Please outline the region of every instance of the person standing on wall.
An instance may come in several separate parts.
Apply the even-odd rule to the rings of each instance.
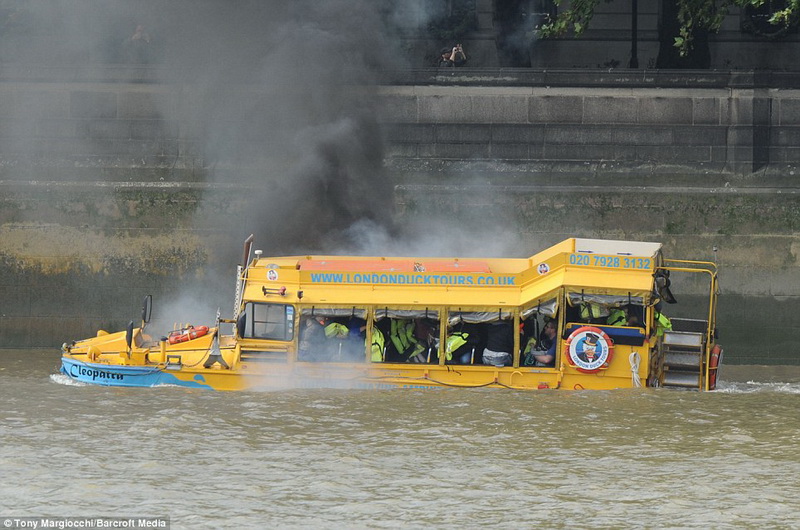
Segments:
[[[462,66],[466,63],[467,59],[461,44],[458,44],[451,49],[446,47],[440,51],[440,58],[438,64],[439,67],[458,67]]]

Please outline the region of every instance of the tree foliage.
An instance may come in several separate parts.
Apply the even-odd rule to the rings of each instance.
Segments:
[[[678,35],[674,37],[674,45],[679,51],[681,56],[685,56],[692,50],[695,31],[704,30],[714,33],[718,31],[731,6],[737,6],[743,9],[749,7],[759,8],[764,4],[765,0],[664,0],[677,2],[679,28]],[[569,33],[579,36],[587,29],[600,0],[571,0],[569,7],[560,13],[553,19],[546,22],[540,29],[540,36],[545,37],[557,36]],[[800,13],[800,0],[786,0],[784,9],[774,11],[770,19],[770,23],[787,27],[794,23]],[[563,0],[554,0],[556,5],[560,6]],[[612,0],[603,0],[608,3]]]

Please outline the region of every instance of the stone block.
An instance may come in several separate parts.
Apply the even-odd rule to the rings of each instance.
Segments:
[[[528,118],[531,123],[581,123],[584,118],[584,111],[583,106],[584,98],[580,96],[555,96],[546,95],[531,97],[529,103],[529,113]]]
[[[460,159],[483,159],[490,158],[489,148],[489,144],[445,144],[439,143],[435,145],[435,154],[443,158]]]
[[[389,144],[385,147],[384,152],[385,157],[390,158],[413,158],[418,156],[418,146],[415,144],[399,144],[395,143],[393,144]]]
[[[697,145],[724,146],[726,143],[727,131],[727,127],[721,126],[696,126],[692,127],[674,127],[673,142],[676,145]]]
[[[430,143],[434,141],[434,135],[436,126],[427,124],[423,125],[402,123],[389,125],[385,128],[387,141],[391,143]]]
[[[776,100],[777,106],[776,113],[778,117],[778,125],[785,126],[800,125],[800,99],[781,98]]]
[[[478,28],[493,28],[493,13],[478,13]],[[463,50],[466,52],[466,45]]]
[[[84,278],[72,277],[69,282],[53,283],[47,286],[34,285],[30,287],[30,308],[31,314],[40,317],[56,317],[64,315],[64,307],[69,305],[70,301],[80,300],[81,314],[89,316],[102,316],[102,312],[96,309],[99,298],[97,285]]]
[[[0,143],[0,152],[6,153],[21,152],[25,152],[37,155],[46,153],[50,156],[73,155],[84,155],[88,152],[85,148],[86,140],[73,138],[39,138],[34,142],[28,139],[13,141],[6,140]]]
[[[696,125],[716,125],[720,124],[720,104],[718,98],[693,98],[692,103],[692,123]]]
[[[614,144],[613,129],[607,127],[597,126],[563,125],[549,125],[545,128],[544,135],[544,142],[546,145],[553,144],[586,144],[590,145],[595,144]]]
[[[493,144],[491,147],[491,158],[496,159],[503,159],[526,160],[530,159],[530,146],[527,144]]]
[[[419,157],[424,158],[436,158],[437,154],[437,148],[436,144],[432,143],[426,143],[422,144],[417,144],[417,152]]]
[[[753,149],[749,146],[729,146],[726,160],[734,172],[735,171],[749,172],[753,171]]]
[[[468,96],[439,96],[420,97],[419,104],[419,110],[420,116],[424,116],[424,121],[430,123],[467,123],[475,121],[472,109],[472,102],[473,98]]]
[[[753,98],[753,124],[759,126],[769,126],[771,122],[771,99],[766,97]]]
[[[491,129],[489,124],[464,124],[452,125],[444,124],[435,126],[435,142],[440,143],[488,143],[491,138]]]
[[[615,150],[613,145],[592,145],[582,144],[564,145],[544,144],[543,157],[546,160],[587,161],[606,160],[613,160],[615,157]]]
[[[722,145],[720,146],[710,146],[710,161],[716,163],[722,163],[726,161],[727,157],[727,145]]]
[[[800,148],[788,147],[778,147],[772,146],[769,151],[770,161],[773,163],[792,163],[797,164],[797,161],[800,160]]]
[[[729,100],[731,124],[735,126],[738,125],[749,125],[753,123],[753,97],[749,96],[744,96],[734,93],[739,97],[734,97]]]
[[[23,317],[31,315],[30,296],[30,288],[26,285],[0,285],[0,290],[3,294],[0,298],[0,317]]]
[[[4,317],[0,314],[0,337],[2,337],[2,348],[27,348],[36,345],[46,344],[39,333],[33,334],[32,331],[38,325],[39,321],[28,316],[20,317]]]
[[[37,131],[37,120],[31,116],[27,116],[23,118],[17,118],[17,117],[10,119],[0,117],[0,138],[29,138],[35,135]]]
[[[599,97],[586,97],[583,104],[584,110],[583,119],[585,123],[636,123],[638,107],[637,102],[637,98],[629,97],[612,97],[603,96]]]
[[[379,121],[387,123],[414,123],[419,121],[418,104],[418,97],[411,95],[401,95],[389,94],[380,98],[380,103],[378,115]]]
[[[727,139],[726,143],[730,146],[735,147],[743,147],[751,149],[754,141],[754,129],[752,126],[740,125],[734,125],[727,128]]]
[[[472,98],[472,120],[481,123],[527,123],[528,119],[528,97],[524,96],[495,96],[491,97],[477,96]]]
[[[135,156],[145,156],[149,155],[158,156],[174,156],[178,151],[177,147],[178,142],[172,139],[164,139],[156,141],[128,140],[120,140],[109,142],[97,142],[99,147],[98,151],[102,154],[119,154]],[[106,147],[106,149],[101,148]]]
[[[40,137],[75,138],[83,138],[88,136],[89,132],[89,120],[66,119],[43,119],[37,122],[37,130],[36,135]]]
[[[624,147],[619,148],[618,153],[620,158],[632,160],[645,161],[659,163],[674,163],[686,165],[703,162],[707,162],[711,160],[710,148],[705,146],[694,147],[684,146],[680,147],[674,146],[635,146],[633,149],[633,158],[628,158],[631,154],[630,148]]]
[[[166,115],[174,114],[173,110],[172,95],[168,93],[157,92],[153,91],[122,91],[119,95],[118,99],[119,103],[119,109],[118,116],[122,119],[159,119]]]
[[[525,143],[534,143],[541,144],[544,139],[545,126],[537,124],[527,125],[503,125],[493,124],[491,128],[491,140],[494,144],[503,143],[510,143],[514,144]]]
[[[73,118],[90,118],[94,119],[101,118],[115,118],[118,116],[117,109],[117,93],[108,91],[74,91],[70,93],[70,109],[69,116]]]
[[[673,131],[671,127],[635,126],[629,126],[622,125],[613,128],[610,132],[613,143],[624,145],[669,145],[673,143]]]
[[[113,119],[115,120],[101,119],[96,119],[88,121],[88,137],[94,139],[126,139],[131,137],[130,124],[129,120]]]
[[[0,117],[23,117],[27,119],[38,118],[63,118],[68,117],[69,105],[66,92],[55,90],[33,90],[27,89],[23,90],[13,89],[6,90],[0,87]]]
[[[100,329],[110,332],[120,331],[124,329],[124,324],[120,323],[109,327],[109,320],[105,318],[80,315],[69,314],[57,317],[37,318],[35,321],[38,337],[33,337],[31,341],[38,341],[31,346],[50,346],[55,349],[61,344],[95,336]]]
[[[668,98],[664,97],[643,97],[638,99],[638,110],[636,114],[636,118],[639,123],[650,124],[683,124],[688,125],[693,122],[693,102],[691,98],[687,97],[672,97]]]
[[[175,138],[177,134],[178,127],[176,123],[158,119],[144,119],[140,120],[129,120],[130,137],[134,139],[152,139]]]

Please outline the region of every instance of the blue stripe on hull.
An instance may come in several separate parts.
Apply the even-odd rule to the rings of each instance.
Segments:
[[[91,363],[84,362],[62,357],[61,372],[74,380],[86,383],[107,386],[138,387],[151,387],[159,385],[175,385],[193,388],[213,388],[208,385],[199,383],[195,381],[184,381],[177,378],[171,373],[155,367],[125,366]]]

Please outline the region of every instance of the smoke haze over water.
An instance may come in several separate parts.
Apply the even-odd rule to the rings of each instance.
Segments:
[[[398,34],[426,26],[431,3],[418,0],[397,3],[389,0],[183,0],[130,2],[119,0],[56,0],[48,3],[0,1],[2,61],[20,64],[128,64],[132,58],[125,42],[140,24],[149,38],[144,62],[153,65],[176,95],[159,103],[160,118],[167,124],[180,123],[179,142],[183,150],[197,142],[213,183],[248,185],[248,210],[237,212],[231,239],[237,242],[253,231],[259,245],[270,253],[341,252],[388,254],[467,255],[514,252],[513,236],[506,242],[490,229],[493,216],[482,210],[478,219],[466,220],[444,214],[432,220],[419,213],[406,227],[393,225],[393,183],[383,168],[383,129],[369,88],[376,85],[382,69],[404,66]],[[30,117],[19,113],[13,125],[21,124]],[[473,244],[476,237],[484,240],[480,248]]]
[[[253,185],[252,211],[242,212],[243,234],[254,230],[261,245],[278,252],[293,252],[300,248],[318,248],[337,239],[337,234],[355,221],[368,218],[386,228],[391,224],[391,185],[382,172],[383,138],[366,88],[374,84],[376,74],[385,61],[392,46],[377,3],[364,0],[303,1],[287,2],[273,0],[241,3],[209,3],[204,10],[186,6],[187,18],[170,38],[177,43],[163,50],[168,80],[187,84],[199,103],[187,109],[198,129],[187,134],[204,138],[209,163],[214,167],[212,178],[219,182],[235,181]]]

